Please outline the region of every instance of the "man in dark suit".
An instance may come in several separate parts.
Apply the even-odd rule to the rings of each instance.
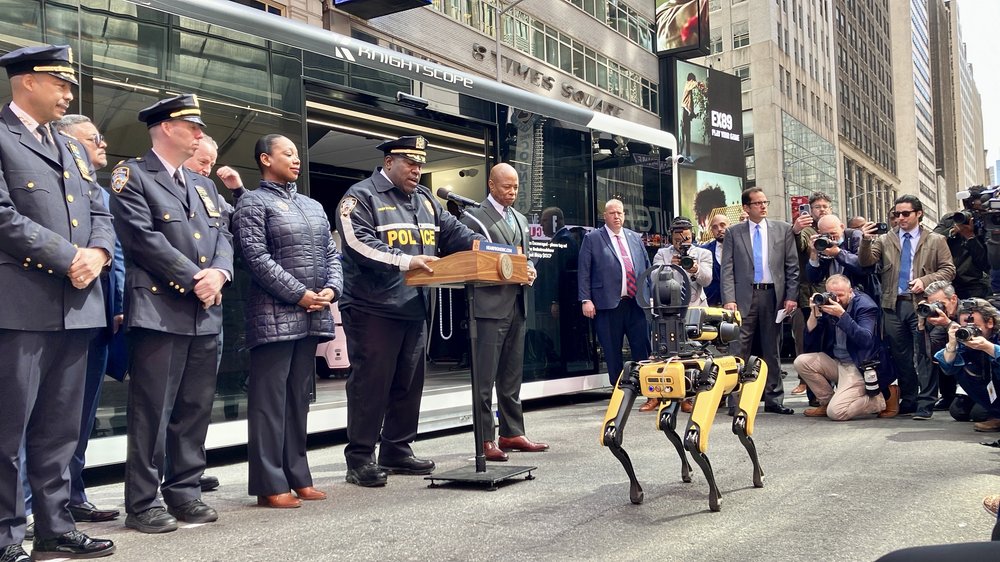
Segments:
[[[126,256],[126,299],[125,318],[132,355],[127,418],[128,433],[125,487],[126,526],[149,534],[176,530],[179,520],[194,524],[216,521],[217,512],[202,502],[199,479],[205,468],[204,443],[211,414],[217,371],[217,339],[222,323],[222,287],[232,276],[233,258],[231,242],[222,214],[221,199],[213,183],[181,166],[197,149],[204,125],[196,96],[180,95],[160,101],[138,113],[149,129],[153,147],[144,158],[129,159],[113,170],[111,207]],[[160,487],[167,511],[156,497]]]
[[[49,123],[63,116],[73,98],[72,87],[77,84],[69,46],[43,46],[18,49],[0,58],[11,80],[12,101],[2,109],[0,128],[0,286],[8,296],[0,310],[0,355],[6,363],[0,371],[0,386],[5,394],[0,419],[0,560],[25,562],[29,559],[22,547],[26,522],[19,453],[23,441],[35,518],[34,557],[99,557],[115,552],[112,540],[92,539],[77,530],[68,508],[70,497],[69,465],[78,442],[88,345],[94,329],[106,326],[100,274],[110,264],[114,246],[114,230],[82,148],[75,139],[52,133]]]
[[[510,284],[480,287],[475,290],[475,313],[478,329],[476,375],[479,380],[479,395],[476,406],[485,438],[484,451],[487,461],[508,461],[507,450],[538,452],[548,450],[548,444],[532,442],[525,434],[522,407],[519,395],[522,384],[527,286]],[[474,231],[486,235],[489,240],[495,243],[518,247],[527,256],[529,236],[527,218],[512,207],[518,194],[519,180],[516,170],[508,164],[502,163],[492,167],[488,181],[489,195],[479,208],[466,209],[461,221]],[[495,382],[499,415],[499,443],[494,442],[492,407],[492,395]],[[534,266],[528,261],[528,278],[533,282],[536,274]]]
[[[116,519],[120,513],[118,509],[99,509],[87,500],[83,475],[87,446],[96,421],[96,416],[103,380],[108,369],[109,349],[123,322],[124,259],[120,244],[116,238],[113,263],[101,277],[107,326],[96,333],[90,342],[79,440],[70,466],[71,494],[69,509],[76,522],[98,522]],[[53,124],[54,129],[77,140],[86,149],[87,159],[94,173],[107,165],[106,142],[90,118],[78,114],[65,116]],[[109,205],[109,193],[102,188],[100,192],[102,204]]]
[[[714,239],[710,242],[701,246],[710,251],[713,257],[713,262],[712,279],[711,283],[704,288],[706,298],[709,306],[716,307],[722,306],[721,295],[721,266],[722,250],[729,223],[727,216],[723,214],[717,214],[712,219],[710,225],[710,231]]]
[[[761,188],[749,188],[742,193],[743,207],[748,216],[747,220],[729,228],[723,248],[721,290],[725,309],[741,312],[740,348],[744,358],[755,355],[763,358],[768,368],[764,399],[766,413],[793,414],[793,410],[783,406],[783,392],[778,355],[778,340],[781,334],[776,318],[777,311],[783,309],[786,315],[795,310],[799,272],[794,236],[788,223],[767,219],[768,199]]]
[[[649,298],[648,282],[645,290],[636,283],[640,274],[650,267],[649,257],[638,234],[623,227],[625,215],[622,201],[613,198],[606,203],[604,213],[605,225],[588,233],[584,238],[579,255],[578,279],[579,283],[578,297],[582,302],[582,314],[593,320],[598,340],[604,352],[611,384],[616,384],[623,368],[622,344],[624,337],[628,338],[633,360],[647,359],[650,354],[649,327],[644,313],[636,299]]]

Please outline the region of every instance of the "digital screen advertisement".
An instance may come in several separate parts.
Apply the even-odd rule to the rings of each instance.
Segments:
[[[661,55],[685,55],[689,57],[708,55],[708,28],[709,19],[708,12],[708,0],[656,0],[655,11],[657,53]]]

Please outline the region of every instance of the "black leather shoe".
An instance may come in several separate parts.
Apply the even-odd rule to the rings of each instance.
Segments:
[[[374,463],[368,463],[360,467],[348,470],[346,476],[346,482],[364,487],[378,487],[386,485],[388,474]]]
[[[178,521],[162,507],[154,507],[138,513],[132,514],[128,514],[125,521],[125,526],[144,533],[152,534],[169,532],[174,531],[178,528]]]
[[[196,499],[177,506],[168,507],[168,513],[176,518],[177,520],[189,523],[207,523],[217,521],[218,517],[216,510],[208,506],[199,499]]]
[[[220,482],[218,478],[213,476],[203,474],[200,478],[199,482],[202,492],[212,491],[220,487]]]
[[[120,511],[116,509],[103,510],[99,509],[88,501],[80,504],[73,505],[69,505],[68,508],[75,522],[101,522],[113,520],[119,517]]]
[[[59,558],[94,558],[106,556],[113,554],[115,550],[115,544],[109,539],[92,539],[85,534],[77,530],[73,530],[57,537],[46,539],[35,538],[33,542],[32,560],[43,560]]]
[[[768,413],[774,413],[778,414],[789,415],[794,414],[794,410],[790,408],[785,407],[782,405],[766,405],[763,410]]]
[[[413,455],[387,463],[380,461],[379,466],[389,474],[418,475],[424,475],[431,474],[435,468],[435,464],[432,460],[426,459],[419,459]]]
[[[13,545],[10,545],[0,550],[0,562],[30,562],[30,557],[18,543]]]

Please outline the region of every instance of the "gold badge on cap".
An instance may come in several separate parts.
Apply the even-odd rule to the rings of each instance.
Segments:
[[[415,148],[419,150],[424,150],[426,147],[426,140],[425,138],[421,136],[417,136],[415,140]]]
[[[217,218],[221,216],[221,212],[219,211],[210,197],[206,189],[202,186],[195,186],[195,189],[202,201],[206,209],[206,211],[209,217]]]
[[[111,188],[114,193],[121,193],[129,179],[130,169],[126,166],[119,166],[113,170],[111,178]]]
[[[356,206],[358,202],[355,197],[345,197],[341,204],[340,210],[341,216],[347,216],[353,211]]]

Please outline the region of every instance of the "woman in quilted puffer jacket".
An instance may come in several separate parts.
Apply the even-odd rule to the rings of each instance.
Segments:
[[[263,176],[259,188],[240,197],[233,218],[234,239],[250,273],[252,282],[246,308],[246,339],[250,352],[250,373],[248,389],[248,419],[249,495],[258,497],[258,505],[276,508],[300,507],[302,500],[323,500],[327,494],[314,488],[306,455],[306,424],[310,386],[315,367],[315,352],[319,342],[334,338],[334,325],[329,305],[342,294],[343,282],[341,263],[324,208],[316,201],[298,192],[295,183],[301,169],[296,146],[285,136],[271,134],[257,140],[254,156]]]

